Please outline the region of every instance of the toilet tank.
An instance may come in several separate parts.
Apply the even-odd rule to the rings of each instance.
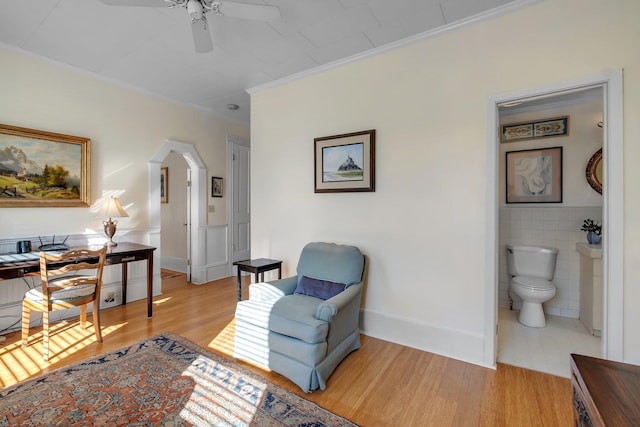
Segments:
[[[547,280],[552,280],[554,274],[558,250],[555,248],[545,247],[506,245],[508,270],[511,276],[523,276],[538,277]]]

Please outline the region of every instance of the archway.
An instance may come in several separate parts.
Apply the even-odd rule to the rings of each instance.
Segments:
[[[152,233],[160,233],[161,225],[160,183],[161,163],[169,153],[175,153],[183,156],[191,172],[191,186],[192,190],[190,216],[191,228],[189,232],[190,242],[188,253],[190,260],[191,283],[205,283],[203,272],[197,267],[204,264],[204,244],[201,240],[199,231],[206,221],[206,180],[207,172],[204,164],[200,158],[193,145],[168,139],[148,162],[149,172],[149,188],[150,192],[149,203],[149,222]]]

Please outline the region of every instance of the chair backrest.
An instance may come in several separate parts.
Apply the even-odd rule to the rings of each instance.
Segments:
[[[342,283],[348,286],[362,281],[364,269],[364,256],[358,248],[354,246],[340,245],[332,243],[318,242],[313,242],[306,245],[303,249],[297,266],[298,280],[303,276],[316,279],[325,280],[338,283]]]
[[[90,284],[95,284],[95,293],[99,294],[100,287],[102,282],[102,272],[104,267],[106,256],[106,246],[96,250],[86,249],[73,249],[58,255],[42,251],[40,253],[40,270],[43,290],[43,294],[46,295],[57,290],[67,289],[74,286],[82,286]],[[62,278],[68,278],[74,280],[58,280]],[[83,275],[74,276],[82,271]]]

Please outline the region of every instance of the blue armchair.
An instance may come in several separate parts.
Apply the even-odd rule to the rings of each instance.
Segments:
[[[357,247],[318,242],[308,244],[303,248],[297,267],[297,275],[273,282],[252,284],[249,289],[249,299],[238,302],[236,310],[234,356],[265,367],[284,375],[306,392],[326,388],[326,381],[341,361],[350,353],[360,347],[360,338],[358,326],[365,258]]]

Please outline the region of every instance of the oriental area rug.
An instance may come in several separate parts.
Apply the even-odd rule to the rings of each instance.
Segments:
[[[318,426],[355,426],[355,424],[263,379],[258,375],[179,336],[168,333],[163,333],[127,347],[74,364],[0,390],[0,426],[27,425],[59,425],[108,426],[124,425],[147,426]]]

